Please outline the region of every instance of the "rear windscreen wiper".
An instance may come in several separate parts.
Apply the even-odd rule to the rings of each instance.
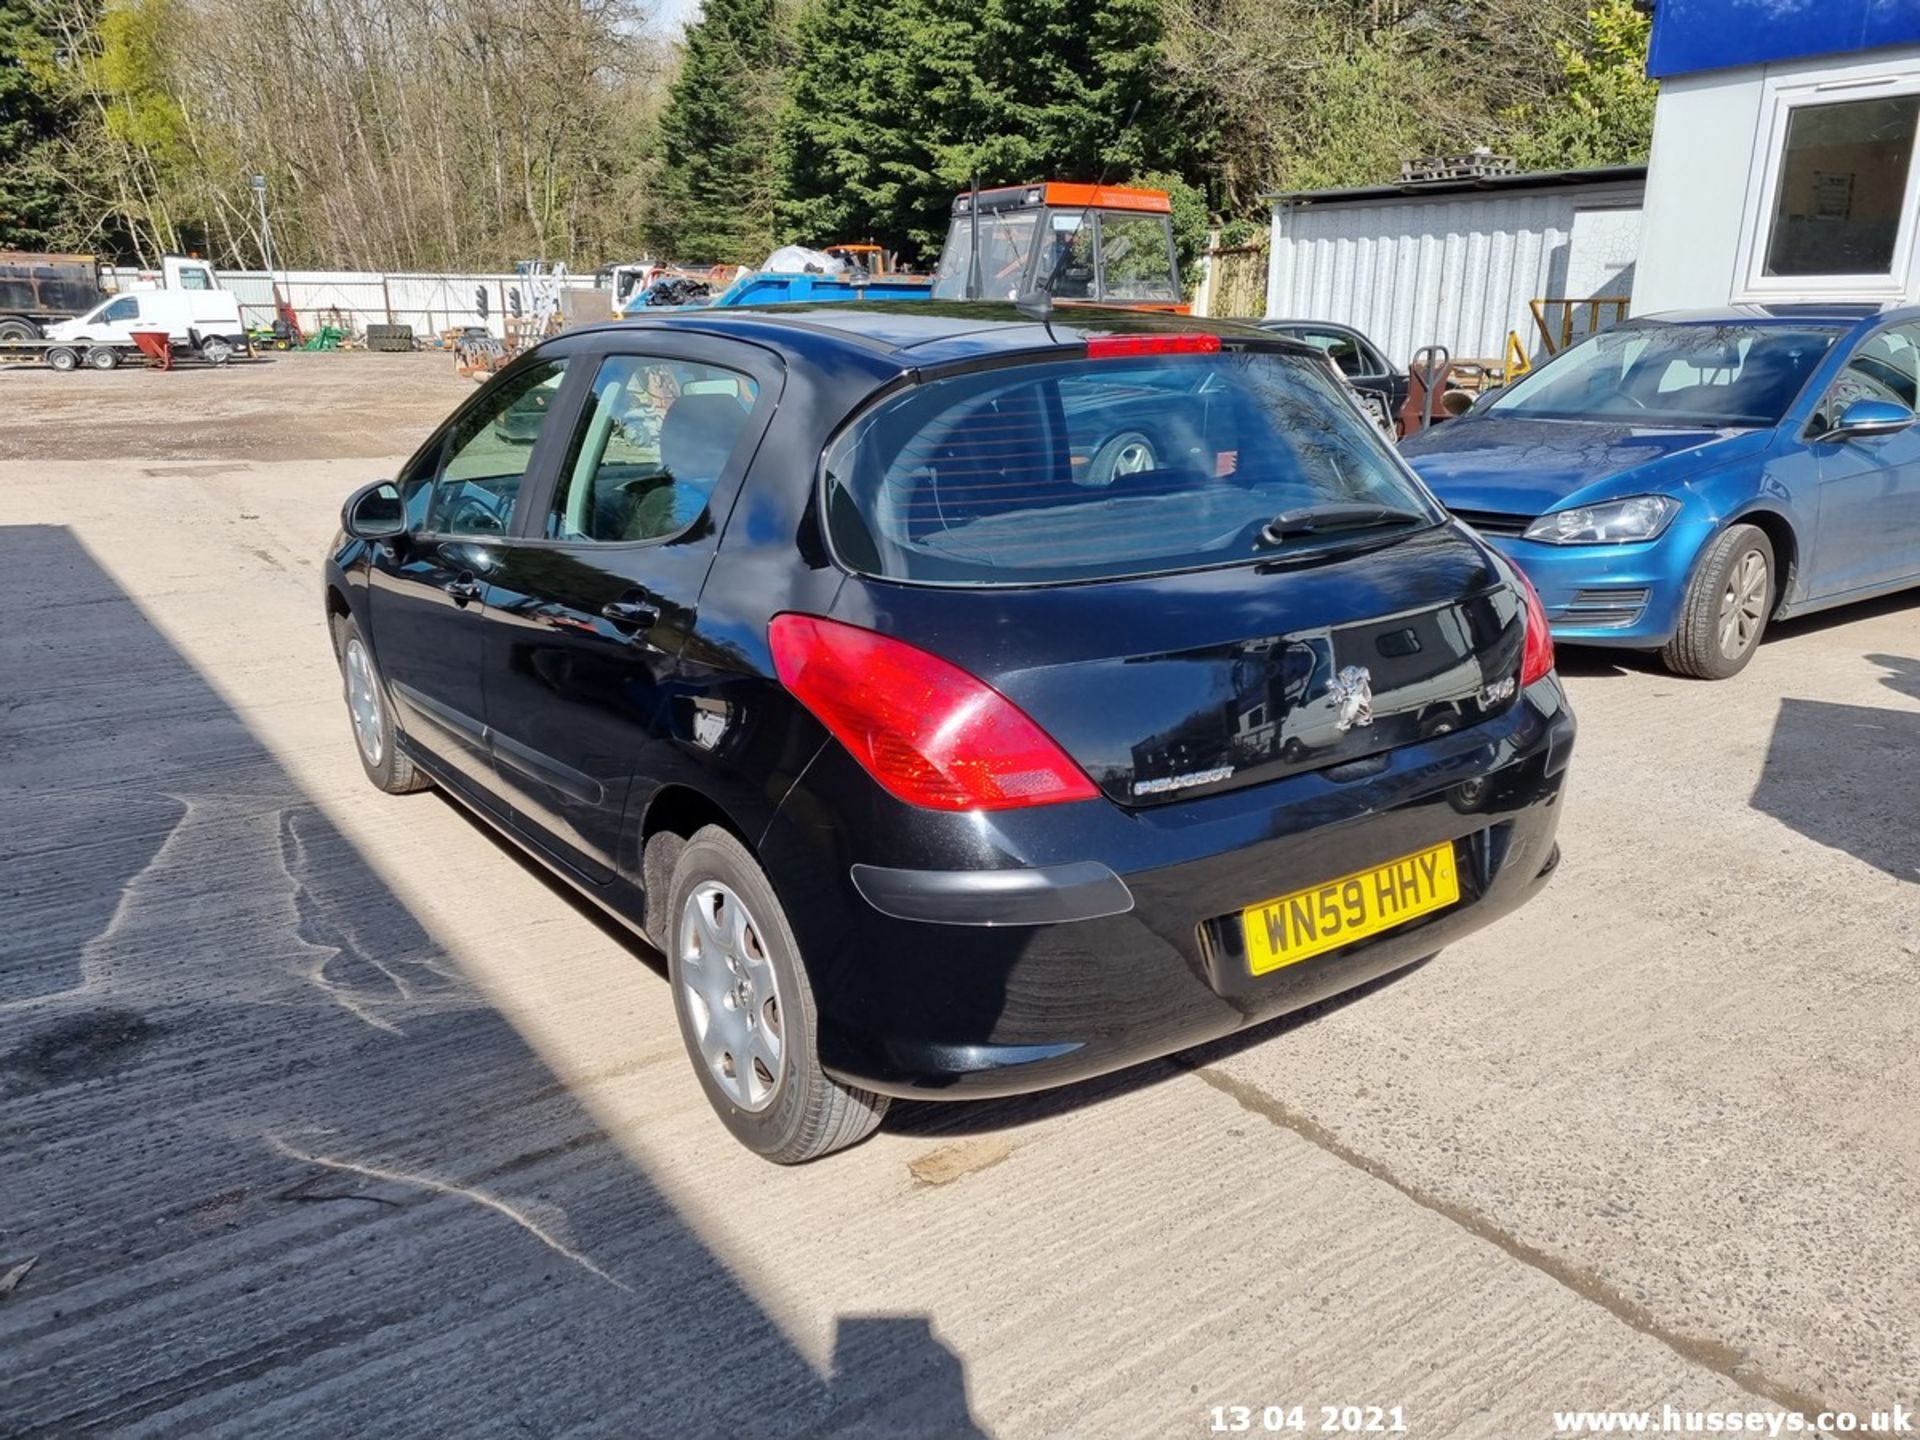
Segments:
[[[1428,522],[1432,517],[1418,512],[1381,505],[1350,503],[1332,503],[1324,505],[1293,508],[1273,517],[1261,530],[1259,538],[1263,544],[1276,545],[1294,537]]]

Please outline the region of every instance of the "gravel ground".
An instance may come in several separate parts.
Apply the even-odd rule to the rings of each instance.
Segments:
[[[741,1152],[710,1117],[681,1051],[659,965],[437,795],[381,798],[359,776],[322,621],[317,567],[345,491],[392,468],[470,387],[442,356],[294,355],[218,373],[0,373],[0,1290],[0,1435],[1207,1435],[1215,1407],[1304,1404],[1400,1406],[1412,1436],[1547,1437],[1556,1408],[1879,1409],[1920,1403],[1920,629],[1914,603],[1884,603],[1782,628],[1738,681],[1700,685],[1589,651],[1563,662],[1582,725],[1557,879],[1539,903],[1371,993],[1124,1076],[1016,1103],[900,1107],[874,1141],[817,1166],[779,1171]]]

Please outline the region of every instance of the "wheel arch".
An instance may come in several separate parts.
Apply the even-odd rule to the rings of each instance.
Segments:
[[[336,659],[339,646],[338,637],[338,628],[334,623],[336,619],[353,619],[352,608],[342,586],[330,577],[325,584],[325,610],[329,633],[336,650]]]
[[[732,834],[758,863],[758,849],[744,827],[722,804],[705,792],[685,784],[671,783],[659,787],[647,802],[635,835],[638,865],[645,902],[642,928],[657,945],[666,939],[666,902],[673,869],[688,841],[704,827],[717,826]]]
[[[1749,524],[1766,534],[1774,553],[1776,582],[1774,599],[1769,618],[1777,618],[1790,607],[1800,580],[1801,544],[1798,532],[1792,520],[1780,510],[1757,504],[1731,516],[1725,524]]]

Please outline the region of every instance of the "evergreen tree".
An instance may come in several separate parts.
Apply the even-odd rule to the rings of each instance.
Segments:
[[[707,0],[699,19],[686,31],[682,63],[660,120],[660,167],[647,222],[648,241],[665,256],[689,262],[754,264],[763,258],[772,244],[775,175],[773,137],[779,105],[780,49],[774,0]]]
[[[795,25],[790,94],[781,125],[782,234],[809,243],[869,238],[924,259],[939,249],[953,197],[977,176],[984,186],[1053,179],[1122,182],[1152,169],[1190,173],[1197,157],[1156,69],[1162,31],[1160,0],[901,0],[884,6],[847,10],[827,0],[814,0]]]
[[[72,119],[50,81],[54,65],[54,46],[37,22],[28,0],[0,0],[0,248],[47,249],[55,245],[57,235],[70,221],[67,192],[52,154],[53,144]]]

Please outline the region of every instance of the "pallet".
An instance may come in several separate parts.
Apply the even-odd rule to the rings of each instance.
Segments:
[[[1490,178],[1518,174],[1518,164],[1513,158],[1484,151],[1463,155],[1426,157],[1403,162],[1401,169],[1401,183],[1421,183]]]

